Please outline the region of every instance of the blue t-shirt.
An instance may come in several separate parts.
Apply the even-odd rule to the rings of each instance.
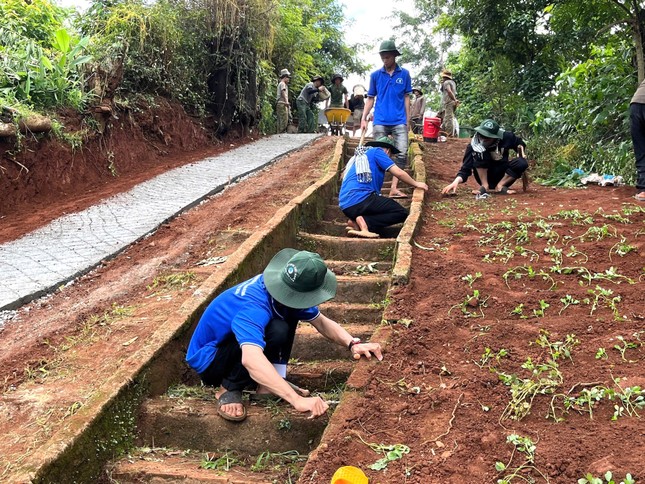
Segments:
[[[363,201],[372,193],[380,194],[384,179],[385,172],[395,164],[387,155],[383,149],[376,147],[370,147],[366,152],[372,174],[372,179],[370,183],[363,183],[358,181],[356,174],[356,164],[352,165],[343,180],[339,195],[339,207],[343,209],[353,206]]]
[[[412,90],[411,77],[408,70],[400,67],[397,63],[394,71],[391,76],[386,71],[384,67],[374,72],[370,75],[370,85],[367,95],[370,97],[376,97],[376,103],[374,109],[374,115],[373,124],[389,126],[407,124],[405,105],[405,96],[410,94]]]
[[[264,349],[265,345],[264,336],[265,328],[272,319],[281,319],[289,322],[306,321],[312,321],[320,314],[318,308],[296,309],[288,308],[274,300],[266,289],[263,276],[260,274],[223,292],[210,303],[201,318],[190,341],[186,357],[187,363],[199,373],[205,371],[214,359],[219,344],[232,334],[234,335],[240,345],[247,344],[252,344]]]

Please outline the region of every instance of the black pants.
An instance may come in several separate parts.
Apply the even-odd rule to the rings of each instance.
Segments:
[[[635,162],[637,174],[636,188],[638,193],[645,191],[645,104],[637,103],[630,104],[630,120],[631,134],[635,156]]]
[[[217,386],[221,385],[229,391],[243,390],[248,387],[255,385],[247,370],[242,364],[242,350],[234,335],[232,335],[219,345],[214,359],[206,370],[200,374],[201,381],[207,385]],[[264,354],[271,363],[288,364],[297,326],[297,321],[291,323],[280,319],[273,319],[267,326],[265,330],[265,347]]]
[[[515,180],[519,179],[528,168],[528,161],[524,158],[519,157],[506,161],[501,160],[497,162],[493,161],[487,164],[489,166],[481,166],[481,168],[487,168],[487,178],[489,187],[484,187],[487,189],[495,189],[504,176],[506,174],[515,179]],[[474,177],[480,186],[482,183],[476,169],[473,172]]]
[[[349,219],[354,220],[359,216],[363,216],[370,231],[378,233],[384,228],[404,221],[408,215],[408,211],[397,202],[387,197],[380,196],[375,193],[373,193],[361,202],[357,204],[344,209],[343,212]]]

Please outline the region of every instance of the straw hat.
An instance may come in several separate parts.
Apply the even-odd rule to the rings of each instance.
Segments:
[[[355,85],[353,89],[353,94],[356,96],[365,96],[366,92],[365,88],[361,85]]]
[[[442,78],[444,77],[452,80],[453,79],[451,71],[447,69],[443,69],[440,74],[440,75]]]

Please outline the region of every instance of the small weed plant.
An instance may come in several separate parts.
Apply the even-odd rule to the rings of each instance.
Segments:
[[[509,434],[507,438],[506,442],[513,445],[513,451],[507,464],[500,461],[496,462],[495,467],[496,471],[505,473],[503,477],[497,480],[497,484],[510,484],[517,479],[523,482],[529,482],[533,483],[537,482],[532,474],[535,473],[548,483],[548,479],[540,470],[535,467],[535,454],[537,446],[529,437],[524,437],[517,434]],[[513,466],[513,462],[517,454],[523,456],[523,462],[517,466]]]
[[[461,311],[464,318],[475,318],[484,317],[483,307],[487,307],[486,303],[490,296],[483,298],[482,297],[479,290],[475,289],[472,295],[466,295],[463,301],[452,306],[448,311],[448,315],[450,315],[453,309],[459,308]]]
[[[627,473],[624,480],[617,481],[615,480],[611,471],[607,471],[604,475],[604,481],[602,477],[595,477],[592,473],[587,473],[584,477],[577,480],[577,484],[635,484],[636,482],[632,477],[631,473]]]

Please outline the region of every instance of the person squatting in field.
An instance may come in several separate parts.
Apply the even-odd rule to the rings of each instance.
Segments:
[[[508,188],[529,169],[524,150],[526,146],[525,142],[511,131],[506,131],[500,127],[498,123],[491,119],[486,119],[475,130],[475,134],[465,152],[462,165],[454,181],[442,189],[442,194],[456,193],[457,188],[460,183],[465,183],[472,173],[480,187],[473,192],[482,197],[487,197],[489,190],[501,194],[512,194],[516,192]],[[512,148],[519,156],[509,160],[509,153]]]
[[[217,387],[218,413],[222,418],[232,421],[243,421],[247,414],[242,398],[242,389],[257,387],[252,397],[260,400],[278,397],[284,399],[300,412],[309,412],[309,417],[314,418],[324,414],[329,405],[319,397],[310,396],[308,391],[294,385],[286,380],[286,372],[298,321],[309,322],[318,332],[331,341],[348,348],[354,359],[375,357],[382,361],[381,346],[377,343],[364,343],[353,337],[337,323],[322,314],[316,306],[336,296],[337,279],[317,253],[286,248],[275,255],[262,273],[223,292],[212,301],[204,312],[191,338],[185,361],[199,374],[203,384]]]

